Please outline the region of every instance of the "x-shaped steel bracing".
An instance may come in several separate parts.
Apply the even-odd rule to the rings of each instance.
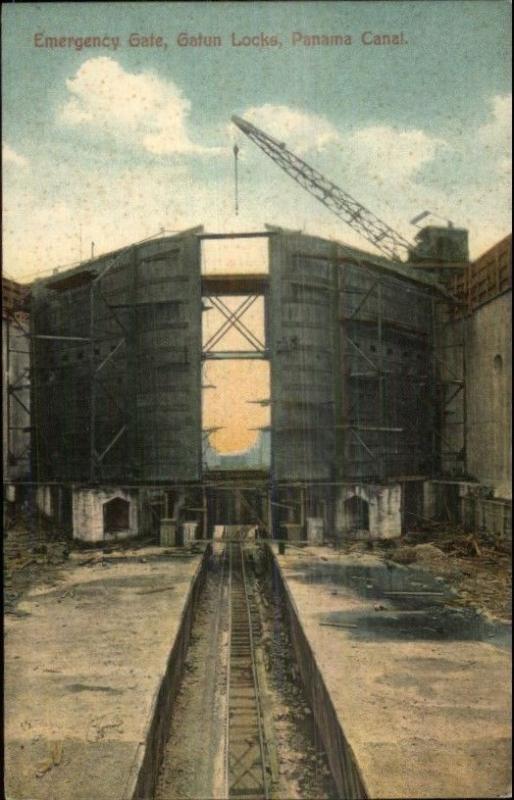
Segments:
[[[224,321],[204,345],[204,352],[212,352],[213,348],[221,341],[232,328],[236,329],[257,353],[265,350],[265,345],[250,329],[242,320],[243,317],[259,297],[259,295],[246,296],[236,309],[232,311],[220,297],[210,296],[207,298],[212,304],[224,317]]]

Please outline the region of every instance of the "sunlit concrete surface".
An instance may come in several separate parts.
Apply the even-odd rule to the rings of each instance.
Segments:
[[[371,798],[488,797],[507,796],[511,783],[511,661],[508,646],[509,627],[485,620],[469,609],[451,608],[451,591],[439,577],[401,566],[389,566],[374,556],[363,554],[339,554],[328,548],[287,548],[285,555],[275,555],[292,602],[344,732]]]
[[[81,566],[78,560],[67,562],[57,583],[35,585],[17,608],[17,616],[7,616],[5,627],[5,787],[9,800],[124,800],[136,776],[150,723],[154,698],[163,679],[169,654],[176,638],[191,587],[200,568],[201,554],[182,556],[153,547],[133,551],[132,555],[101,557],[99,561]]]

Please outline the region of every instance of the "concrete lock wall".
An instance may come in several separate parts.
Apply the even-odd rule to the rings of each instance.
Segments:
[[[163,750],[165,744],[174,702],[182,679],[191,633],[194,615],[200,599],[200,595],[204,584],[208,561],[213,549],[208,545],[189,588],[181,618],[179,630],[169,656],[162,679],[155,693],[147,722],[147,735],[145,741],[141,742],[121,800],[148,800],[154,796]]]
[[[355,538],[385,539],[400,537],[402,528],[402,489],[400,484],[382,485],[368,484],[356,485],[344,485],[340,490],[336,502],[336,530],[338,534]],[[356,508],[360,508],[362,512],[356,512]]]
[[[447,401],[443,404],[441,421],[444,446],[441,456],[441,479],[424,482],[423,490],[423,516],[460,525],[467,530],[485,531],[507,543],[511,542],[512,498],[511,477],[512,471],[511,431],[512,379],[512,347],[510,333],[512,313],[512,292],[507,290],[477,307],[469,316],[454,320],[448,308],[439,310],[438,323],[441,359],[438,363],[440,385]],[[465,391],[458,391],[458,378],[464,382]]]
[[[511,478],[512,474],[511,427],[512,385],[512,341],[509,333],[512,319],[512,295],[509,291],[477,309],[467,322],[466,339],[467,468],[469,473],[481,483],[492,487],[496,497],[512,498]]]
[[[136,535],[139,531],[139,496],[137,492],[113,488],[92,489],[84,488],[75,488],[73,492],[72,506],[73,522],[73,538],[86,542],[97,542],[109,539],[125,538]],[[104,526],[104,506],[115,499],[120,499],[128,503],[128,525],[125,529],[114,532],[106,532]]]
[[[326,687],[311,646],[301,624],[295,603],[282,574],[279,564],[269,548],[268,556],[273,572],[274,585],[284,601],[290,627],[290,634],[305,693],[313,712],[318,734],[326,752],[332,776],[336,786],[338,797],[350,800],[364,800],[369,796],[360,770],[352,749],[345,736],[329,693]]]
[[[471,478],[492,489],[496,497],[512,498],[511,482],[512,466],[511,454],[512,348],[510,333],[512,314],[512,297],[510,289],[478,307],[470,316],[452,321],[449,308],[439,310],[438,322],[440,354],[438,362],[439,380],[444,399],[441,423],[445,446],[441,458],[441,470],[444,475],[466,480]],[[465,391],[458,391],[458,379],[465,383]]]

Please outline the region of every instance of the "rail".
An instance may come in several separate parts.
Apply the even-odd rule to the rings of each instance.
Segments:
[[[232,540],[226,544],[229,562],[230,610],[230,647],[228,693],[229,702],[228,723],[228,800],[270,800],[270,769],[266,741],[260,689],[255,653],[255,637],[259,624],[252,607],[244,561],[243,544]]]

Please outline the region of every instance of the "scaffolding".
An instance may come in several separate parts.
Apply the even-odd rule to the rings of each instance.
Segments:
[[[197,228],[174,237],[150,237],[117,252],[88,262],[79,268],[36,285],[33,302],[34,379],[32,389],[38,446],[34,461],[40,483],[53,480],[94,484],[140,480],[141,485],[162,478],[163,482],[186,478],[199,480],[201,469],[200,435],[194,436],[201,413],[200,363],[189,353],[194,342],[200,352],[200,322],[196,315],[201,306],[200,273],[189,269],[189,263],[197,263]],[[58,455],[52,455],[52,449],[42,445],[48,432]],[[45,376],[50,367],[55,374]]]
[[[4,423],[7,435],[6,448],[6,478],[16,480],[30,477],[31,452],[30,368],[30,332],[28,326],[28,314],[24,307],[22,294],[20,293],[13,304],[5,302],[3,309],[3,315],[6,323],[4,332],[5,374],[5,396]]]

